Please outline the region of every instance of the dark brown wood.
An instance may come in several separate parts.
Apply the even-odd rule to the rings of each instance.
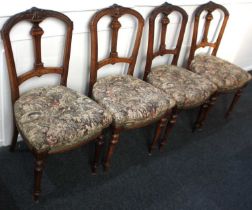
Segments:
[[[217,98],[219,94],[219,93],[215,92],[217,93],[215,93],[211,96],[209,100],[202,105],[201,104],[200,110],[198,114],[197,118],[192,131],[201,130],[208,115],[210,111],[216,102]]]
[[[236,92],[230,105],[226,113],[225,114],[225,118],[227,119],[229,117],[235,106],[239,100],[243,91],[243,90],[246,86],[246,85],[244,86],[236,91]]]
[[[4,25],[1,32],[2,37],[5,51],[8,70],[10,82],[11,90],[12,102],[12,106],[19,97],[19,86],[24,82],[33,77],[41,76],[45,74],[54,73],[60,74],[61,76],[60,84],[66,86],[67,82],[68,70],[70,55],[73,24],[69,18],[63,14],[55,11],[38,9],[39,8],[31,8],[31,9],[17,14],[9,18]],[[60,66],[44,67],[42,60],[41,53],[41,39],[43,34],[43,30],[40,26],[40,23],[44,21],[47,18],[55,18],[61,21],[65,24],[66,28],[66,33],[64,50],[63,61]],[[27,21],[32,23],[31,32],[31,37],[33,38],[34,46],[35,61],[33,69],[28,71],[21,75],[17,76],[16,67],[12,49],[12,44],[10,40],[10,31],[15,25],[22,21]],[[41,191],[41,181],[44,164],[44,160],[47,155],[52,154],[63,153],[81,146],[95,140],[98,136],[102,135],[100,133],[87,140],[65,148],[61,148],[57,150],[41,151],[37,151],[24,136],[21,129],[19,128],[14,119],[14,133],[10,149],[14,150],[17,141],[18,131],[26,143],[28,147],[32,152],[35,158],[35,162],[34,177],[35,175],[33,198],[37,201],[40,195]],[[102,141],[102,137],[99,137],[98,144],[99,147],[96,150],[95,158],[93,163],[96,170],[97,165],[98,157],[101,146]]]
[[[111,163],[111,159],[114,152],[115,148],[119,141],[119,137],[120,135],[121,129],[117,128],[114,127],[112,133],[112,137],[109,144],[109,147],[106,154],[104,162],[104,170],[107,171],[109,170]]]
[[[188,60],[188,67],[189,69],[191,63],[194,58],[196,50],[203,47],[209,47],[213,48],[212,52],[211,54],[215,56],[216,56],[222,37],[229,17],[229,13],[225,7],[219,4],[215,3],[211,1],[207,3],[202,5],[197,8],[194,14],[194,20],[193,35],[192,39],[190,52]],[[216,10],[218,10],[222,11],[224,17],[222,23],[219,33],[216,40],[217,41],[211,42],[208,41],[208,33],[210,25],[211,22],[213,18],[213,17],[212,13]],[[203,35],[201,41],[197,40],[199,31],[198,30],[201,13],[207,10],[207,14],[205,18],[205,22],[204,26]]]
[[[95,175],[99,164],[100,156],[101,151],[104,144],[103,136],[101,135],[100,135],[97,140],[95,146],[95,154],[94,159],[92,165],[92,173]]]
[[[25,81],[35,76],[40,76],[44,74],[52,73],[56,73],[61,75],[61,85],[66,86],[67,80],[68,69],[70,54],[73,25],[72,21],[68,17],[61,13],[55,11],[38,9],[39,8],[30,8],[32,9],[17,14],[9,18],[4,25],[1,30],[1,34],[3,41],[5,51],[8,70],[10,82],[12,99],[13,105],[19,97],[19,85]],[[58,67],[50,67],[44,68],[41,56],[41,38],[43,34],[43,29],[39,25],[42,21],[49,17],[56,18],[62,21],[66,25],[67,29],[65,45],[64,52],[64,57],[62,66]],[[34,42],[34,48],[35,58],[34,69],[19,76],[17,76],[16,67],[12,49],[12,45],[10,39],[10,31],[15,25],[22,21],[27,21],[32,23],[31,34],[33,38]]]
[[[149,27],[148,46],[146,62],[144,77],[143,79],[146,80],[148,75],[150,72],[152,64],[153,59],[154,59],[158,56],[162,56],[168,54],[174,55],[173,56],[172,63],[170,64],[175,65],[176,65],[178,60],[182,44],[184,34],[186,26],[188,20],[188,16],[186,12],[181,8],[177,6],[166,3],[165,3],[160,6],[155,8],[151,13],[149,16]],[[167,27],[170,21],[168,16],[173,12],[177,12],[181,17],[181,25],[178,38],[176,43],[176,47],[173,49],[168,49],[167,50],[165,41],[166,35]],[[154,40],[159,38],[154,37],[155,26],[155,22],[156,18],[159,14],[162,14],[161,25],[161,36],[159,50],[155,53],[153,48]]]
[[[16,126],[15,121],[14,120],[13,127],[13,134],[11,143],[10,150],[12,152],[14,152],[17,142],[18,134],[18,130]]]
[[[34,153],[35,159],[34,177],[34,188],[33,197],[34,201],[38,201],[39,197],[41,193],[41,183],[42,175],[44,167],[44,162],[47,155],[47,152],[42,152],[44,153]]]
[[[103,9],[99,11],[92,17],[90,22],[91,42],[91,64],[90,75],[89,92],[89,96],[91,96],[93,87],[97,79],[97,71],[102,67],[108,64],[113,64],[121,62],[122,63],[129,63],[128,72],[129,75],[133,75],[137,56],[141,39],[144,24],[144,20],[142,16],[136,11],[132,9],[124,7],[115,4],[110,7]],[[132,40],[133,46],[132,54],[128,57],[118,57],[117,48],[118,35],[118,31],[121,26],[119,18],[124,15],[130,15],[136,19],[138,24],[137,26],[137,30],[134,42]],[[112,17],[112,21],[110,26],[112,31],[111,34],[112,38],[111,47],[111,51],[108,57],[98,62],[98,38],[97,27],[98,23],[103,16],[108,16]]]
[[[175,107],[172,109],[171,116],[168,123],[166,127],[165,133],[163,137],[160,142],[159,149],[162,150],[167,143],[168,141],[168,137],[170,134],[172,130],[176,123],[178,114],[180,110],[177,109],[177,107]]]
[[[156,145],[158,141],[159,140],[163,130],[166,126],[167,122],[167,117],[162,118],[159,122],[158,122],[155,133],[155,137],[154,137],[152,142],[149,146],[149,155],[151,155],[153,149]]]

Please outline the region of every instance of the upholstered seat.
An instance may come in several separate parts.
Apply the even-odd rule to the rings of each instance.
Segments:
[[[167,96],[174,98],[176,101],[177,106],[181,109],[185,109],[195,107],[203,103],[218,89],[214,84],[204,77],[194,73],[186,69],[172,65],[163,65],[152,68],[147,78],[147,81],[154,86],[161,89],[166,92]]]
[[[218,91],[223,92],[229,91],[243,87],[250,79],[251,81],[251,75],[247,72],[241,68],[229,62],[219,58],[215,56],[203,55],[197,55],[191,63],[190,69],[194,72],[198,74],[203,75],[215,84],[217,85],[218,89]]]
[[[93,97],[98,103],[104,107],[113,115],[114,123],[116,127],[130,128],[138,125],[142,125],[160,118],[169,109],[175,106],[175,101],[167,97],[165,93],[149,84],[141,80],[136,78],[129,75],[124,75],[122,76],[110,76],[104,77],[98,80],[95,84],[93,88]]]
[[[41,88],[34,89],[22,95],[16,102],[14,106],[14,111],[17,124],[23,135],[33,148],[34,147],[37,151],[44,150],[57,150],[57,149],[70,147],[83,141],[87,141],[100,134],[103,129],[109,126],[112,121],[112,118],[110,114],[89,98],[63,86],[57,86],[53,87]]]

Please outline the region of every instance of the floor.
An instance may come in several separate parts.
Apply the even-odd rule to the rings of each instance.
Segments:
[[[63,154],[51,156],[47,159],[45,171],[42,183],[42,195],[39,203],[33,203],[31,194],[33,183],[33,158],[31,154],[23,143],[19,143],[16,153],[9,153],[8,148],[0,147],[0,210],[34,210],[39,209],[54,210],[77,210],[94,209],[98,210],[129,209],[151,209],[188,210],[252,210],[252,97],[252,84],[249,84],[232,116],[227,121],[223,117],[224,112],[231,98],[229,94],[219,98],[216,105],[210,114],[203,131],[194,133],[191,132],[191,127],[197,113],[197,109],[184,112],[180,115],[176,126],[169,139],[169,143],[162,152],[155,150],[152,156],[147,155],[147,145],[154,133],[154,126],[125,132],[121,135],[121,140],[113,157],[112,168],[108,173],[104,173],[101,166],[97,176],[91,175],[89,165],[90,157],[93,151],[93,145],[88,146]]]

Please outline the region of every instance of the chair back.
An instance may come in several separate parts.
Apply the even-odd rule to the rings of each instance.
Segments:
[[[186,12],[181,8],[177,6],[167,3],[165,3],[160,6],[155,8],[150,14],[149,19],[149,28],[148,45],[146,63],[144,77],[145,81],[147,77],[150,72],[153,59],[154,59],[159,56],[162,56],[168,54],[172,54],[173,56],[171,64],[173,65],[177,65],[178,60],[184,35],[186,26],[188,20],[188,16]],[[177,12],[181,17],[181,24],[175,48],[171,49],[167,49],[166,44],[166,39],[167,27],[170,22],[170,20],[168,16],[173,12]],[[161,20],[159,24],[160,24],[160,43],[159,48],[155,53],[153,48],[154,42],[154,40],[157,39],[154,35],[156,24],[155,26],[155,21],[157,17],[160,14],[162,14]]]
[[[212,55],[216,56],[222,37],[229,17],[229,13],[227,9],[223,6],[215,3],[211,1],[198,7],[195,12],[194,17],[194,22],[193,33],[190,52],[188,60],[188,67],[190,66],[191,62],[194,58],[195,54],[195,51],[199,48],[209,47],[213,49],[212,50],[211,56]],[[213,15],[211,14],[216,10],[220,10],[223,15],[220,20],[220,23],[222,18],[222,23],[219,31],[216,35],[217,37],[216,41],[210,42],[208,39],[209,30],[210,24],[213,19]],[[204,20],[204,26],[201,40],[197,41],[199,34],[199,27],[200,17],[201,15],[205,10],[207,13]],[[217,23],[216,28],[217,29],[218,28],[218,24]]]
[[[7,64],[10,82],[12,99],[13,104],[19,97],[19,86],[24,82],[29,79],[33,77],[39,77],[45,74],[54,73],[61,75],[61,79],[60,84],[66,86],[67,80],[69,62],[70,56],[71,44],[73,25],[72,21],[65,15],[59,12],[48,10],[39,9],[34,7],[28,10],[17,14],[9,18],[5,23],[1,31],[1,34],[4,46]],[[63,64],[59,67],[45,67],[42,61],[41,52],[41,38],[44,32],[40,25],[46,18],[55,18],[63,22],[66,26],[66,36],[64,49],[63,60]],[[12,43],[10,39],[10,33],[12,29],[15,25],[22,21],[29,21],[32,25],[30,33],[33,39],[35,63],[33,69],[30,70],[20,75],[17,75],[16,67],[12,47]]]
[[[126,74],[133,75],[137,57],[143,29],[144,24],[144,20],[142,16],[136,11],[130,8],[123,7],[115,4],[110,7],[103,9],[97,12],[92,18],[90,22],[91,42],[91,65],[90,76],[89,91],[89,95],[91,95],[93,86],[97,79],[97,73],[100,68],[108,64],[123,63],[128,63],[129,65],[128,70]],[[128,57],[119,57],[117,52],[118,32],[121,27],[121,24],[118,19],[124,15],[129,15],[133,17],[137,20],[137,30],[135,38],[132,42],[133,48],[131,55]],[[111,32],[111,45],[110,52],[107,58],[98,61],[98,37],[97,28],[98,22],[105,16],[109,16],[113,19],[110,24]]]

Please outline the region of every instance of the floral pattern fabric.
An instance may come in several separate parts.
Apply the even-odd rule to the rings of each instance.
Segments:
[[[149,74],[147,78],[147,82],[158,88],[162,89],[169,97],[173,97],[176,101],[178,108],[183,109],[192,108],[204,103],[218,88],[212,83],[204,77],[194,73],[186,69],[172,65],[162,65],[153,68]]]
[[[250,80],[251,80],[251,75],[247,72],[241,68],[229,62],[222,59],[215,57],[217,56],[201,55],[197,55],[192,62],[190,67],[192,71],[198,74],[203,75],[206,77],[215,84],[217,85],[218,89],[218,91],[223,92],[230,91],[239,88],[243,86]]]
[[[136,126],[145,124],[161,117],[170,109],[175,106],[175,101],[167,96],[164,92],[141,80],[131,76],[127,75],[121,76],[109,76],[99,79],[96,83],[93,88],[93,97],[98,103],[104,107],[113,115],[114,125],[121,128],[131,128]]]
[[[46,150],[56,150],[77,144],[83,141],[87,141],[91,138],[97,135],[105,128],[109,126],[112,121],[112,116],[99,105],[89,98],[63,86],[54,86],[56,87],[36,88],[22,95],[16,102],[14,106],[14,112],[17,124],[22,134],[37,151]]]

